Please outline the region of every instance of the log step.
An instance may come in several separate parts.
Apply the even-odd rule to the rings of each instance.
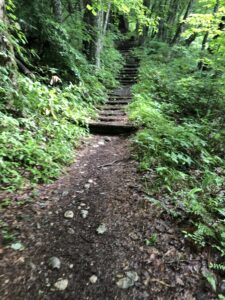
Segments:
[[[131,133],[135,131],[136,131],[136,127],[132,126],[134,125],[129,125],[121,123],[117,123],[113,124],[101,122],[97,122],[95,123],[90,123],[89,126],[90,133],[95,134],[106,134],[110,135],[125,134]]]
[[[125,121],[123,117],[121,116],[109,116],[103,117],[105,116],[100,116],[98,120],[99,121],[104,122],[108,122],[106,123],[111,122],[121,122]]]
[[[119,111],[112,111],[106,112],[108,111],[104,111],[100,113],[100,117],[109,117],[116,116],[114,117],[119,116],[125,116],[126,114],[125,112]]]
[[[130,101],[128,100],[111,100],[113,101],[108,101],[107,104],[112,105],[125,105],[129,104]]]

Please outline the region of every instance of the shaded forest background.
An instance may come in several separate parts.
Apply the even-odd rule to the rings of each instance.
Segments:
[[[130,120],[141,128],[133,139],[134,155],[140,162],[140,170],[145,172],[147,192],[151,201],[179,220],[187,220],[187,226],[183,227],[184,234],[201,247],[209,245],[218,253],[218,261],[211,263],[212,268],[224,273],[225,237],[224,225],[225,211],[224,167],[225,163],[225,129],[224,125],[225,107],[225,33],[225,0],[162,0],[114,0],[110,1],[92,0],[76,0],[8,1],[0,0],[0,121],[0,179],[3,190],[12,191],[38,183],[46,183],[58,177],[63,167],[74,159],[74,147],[78,145],[80,138],[88,133],[88,119],[96,117],[96,107],[107,99],[107,91],[118,86],[116,78],[123,65],[123,58],[118,49],[120,43],[133,43],[134,53],[140,60],[140,65],[138,82],[133,88],[134,100],[129,107]],[[205,275],[211,281],[216,279]]]

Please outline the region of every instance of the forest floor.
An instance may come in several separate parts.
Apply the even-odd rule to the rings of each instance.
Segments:
[[[1,219],[8,224],[10,229],[17,233],[16,240],[13,245],[17,251],[9,247],[0,247],[0,300],[57,299],[83,300],[81,299],[101,300],[120,299],[124,300],[139,299],[174,299],[197,300],[216,299],[210,292],[203,279],[202,272],[207,268],[208,252],[198,252],[189,245],[180,232],[179,225],[168,216],[145,199],[143,174],[139,173],[137,169],[137,163],[132,159],[130,138],[123,136],[110,137],[106,136],[92,136],[84,141],[78,152],[76,161],[61,178],[52,184],[41,186],[35,193],[31,192],[15,197],[13,205],[2,211]],[[146,246],[146,239],[150,242]]]

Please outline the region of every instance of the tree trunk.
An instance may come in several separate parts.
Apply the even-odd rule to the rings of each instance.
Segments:
[[[185,40],[184,44],[188,47],[193,43],[191,42],[195,42],[194,41],[197,37],[197,33],[196,32],[192,34]]]
[[[168,1],[167,0],[160,2],[160,6],[159,9],[161,9],[161,11],[159,13],[159,18],[160,16],[158,30],[157,36],[159,40],[164,41],[165,41],[166,37],[166,22],[165,17],[167,13],[167,8],[165,9],[166,6]]]
[[[87,32],[90,38],[88,40],[84,40],[83,43],[83,49],[86,56],[89,61],[93,61],[95,58],[95,44],[94,42],[96,38],[95,21],[95,17],[91,11],[87,9],[86,10],[87,5],[91,5],[92,4],[91,0],[82,0],[80,3],[84,10],[83,15],[83,21],[85,25],[85,29]]]
[[[103,31],[104,13],[103,11],[99,11],[97,17],[97,36],[96,47],[95,58],[96,68],[99,69],[100,69],[101,65],[101,59],[100,59],[102,47],[103,47],[102,42],[103,44]]]
[[[183,22],[179,23],[179,24],[175,34],[171,42],[171,45],[173,45],[177,43],[177,42],[180,38],[181,34],[182,34],[185,22],[185,19],[186,21],[189,15],[192,10],[193,5],[194,1],[195,0],[190,0],[189,2],[182,21]]]
[[[4,22],[2,23],[7,27],[4,29],[5,30],[0,32],[0,65],[4,67],[11,67],[12,70],[14,70],[16,66],[14,53],[12,45],[11,45],[7,30],[8,21],[6,17],[5,10],[5,0],[0,0],[0,22]]]
[[[61,0],[52,0],[52,2],[53,12],[56,20],[60,23],[62,23],[62,5]]]
[[[5,0],[0,0],[0,21],[1,23],[2,21],[5,26],[4,31],[0,31],[0,66],[1,66],[8,69],[10,78],[12,84],[15,89],[17,88],[16,74],[17,66],[15,59],[14,50],[12,45],[10,42],[10,38],[7,29],[8,22],[5,11]]]
[[[166,23],[167,27],[165,31],[165,38],[169,43],[172,31],[173,24],[176,22],[177,17],[177,13],[179,5],[179,1],[175,0],[171,0],[169,7],[168,12]]]
[[[202,47],[201,50],[204,51],[206,47],[208,40],[209,32],[207,31],[204,36],[203,39],[202,43]],[[220,0],[217,0],[213,10],[213,15],[215,15],[218,11],[220,3]]]
[[[111,7],[111,2],[110,4],[109,2],[108,7],[106,14],[105,14],[103,10],[98,12],[97,19],[97,33],[98,35],[96,43],[96,54],[95,52],[96,68],[97,70],[100,69],[101,65],[101,53],[103,48],[104,38],[105,34],[106,34],[109,18]]]
[[[4,20],[4,16],[5,4],[5,0],[0,0],[0,21],[3,21]]]

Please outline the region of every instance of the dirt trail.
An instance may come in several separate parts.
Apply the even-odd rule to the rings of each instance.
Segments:
[[[15,251],[11,249],[5,249],[1,255],[0,268],[0,295],[1,300],[60,299],[81,300],[85,299],[96,300],[119,299],[123,300],[140,299],[214,299],[203,285],[201,273],[207,264],[203,254],[193,253],[193,249],[189,249],[180,233],[177,225],[158,209],[153,207],[144,199],[142,181],[142,175],[137,172],[137,163],[132,160],[130,153],[130,143],[128,138],[122,136],[114,137],[104,137],[96,136],[89,139],[78,153],[77,162],[69,168],[67,174],[51,185],[43,186],[35,196],[33,200],[18,208],[12,208],[3,215],[3,220],[7,220],[13,228],[17,230],[19,239],[26,248],[22,251]],[[128,270],[136,276],[135,280],[127,280],[131,286],[127,289],[123,289],[116,284],[122,280],[126,280]],[[61,269],[52,270],[48,263],[49,257],[59,257],[61,264]],[[68,280],[68,285],[66,289],[60,292],[53,286],[59,278]],[[106,225],[106,231],[102,234],[98,234],[95,230],[102,224]],[[143,241],[155,235],[155,242],[148,246]],[[64,213],[69,210],[74,213],[74,217],[70,219],[65,218]],[[89,278],[93,275],[97,276],[97,282],[91,283]],[[82,218],[83,211],[88,211],[86,218]],[[31,196],[26,195],[28,201]]]

